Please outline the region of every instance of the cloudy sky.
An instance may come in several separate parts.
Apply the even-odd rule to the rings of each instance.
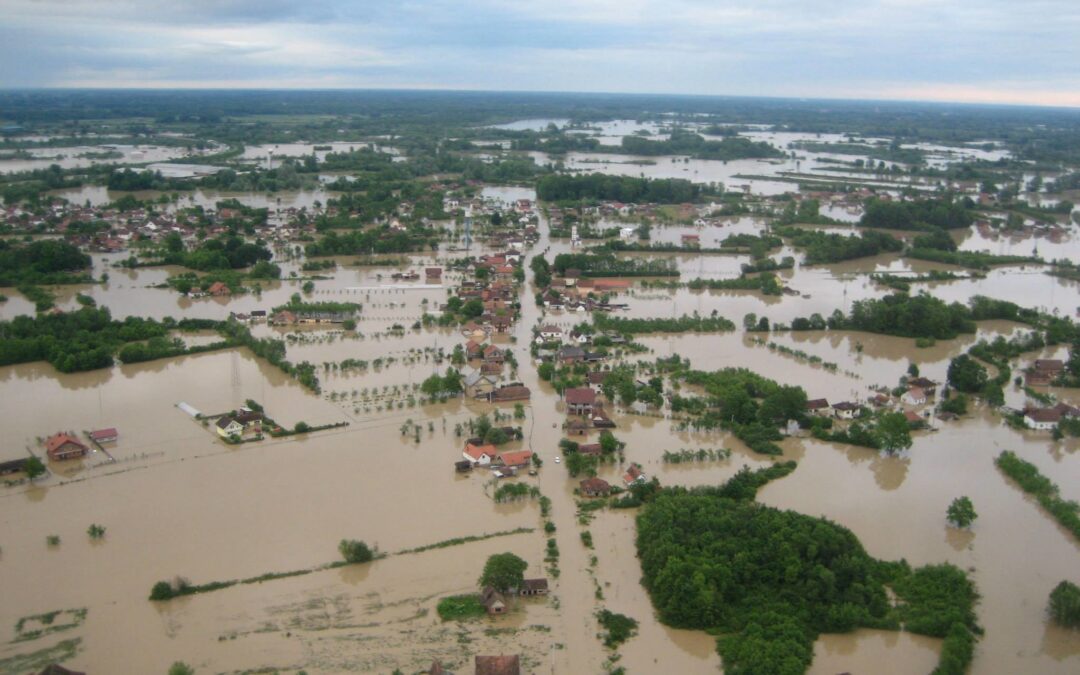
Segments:
[[[934,100],[1080,106],[1080,0],[558,0],[0,0],[0,87],[430,88],[448,89],[582,91]]]

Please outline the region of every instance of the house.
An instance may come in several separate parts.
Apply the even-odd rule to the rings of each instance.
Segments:
[[[852,402],[845,401],[834,404],[832,407],[835,417],[839,419],[849,420],[858,417],[860,413],[860,408],[859,404]]]
[[[636,483],[643,483],[647,480],[639,464],[632,463],[623,477],[624,484],[628,487]]]
[[[1064,369],[1064,365],[1063,361],[1054,359],[1037,359],[1034,363],[1032,368],[1025,373],[1025,383],[1031,386],[1046,386],[1050,384],[1061,375]]]
[[[908,379],[907,383],[909,387],[916,387],[921,389],[924,391],[928,398],[933,398],[936,394],[936,390],[938,383],[922,376]]]
[[[1052,430],[1063,418],[1070,417],[1080,417],[1080,410],[1064,403],[1060,403],[1055,406],[1050,408],[1025,408],[1024,413],[1024,420],[1026,425],[1030,428],[1038,430]]]
[[[251,322],[255,323],[259,323],[267,321],[267,310],[252,310],[250,313],[250,318]]]
[[[688,248],[700,248],[700,236],[697,234],[681,234],[681,240],[682,246]]]
[[[297,323],[297,317],[294,313],[287,310],[283,310],[276,313],[271,317],[270,322],[271,325],[292,325]]]
[[[491,397],[491,402],[501,402],[526,401],[530,399],[531,393],[527,387],[519,384],[511,384],[499,388],[492,392]]]
[[[883,407],[889,405],[891,402],[891,398],[885,394],[879,393],[870,398],[869,402],[876,407]]]
[[[442,275],[443,271],[441,267],[430,267],[425,269],[425,280],[433,282],[441,282]]]
[[[585,455],[594,455],[598,456],[602,454],[602,446],[598,443],[593,443],[589,444],[580,444],[578,447],[578,452]]]
[[[903,413],[911,429],[918,429],[926,426],[925,420],[915,412],[908,410]]]
[[[118,438],[118,431],[114,428],[108,428],[104,429],[90,431],[89,436],[92,441],[99,443],[115,442]]]
[[[497,453],[495,446],[490,444],[475,444],[471,442],[467,442],[463,451],[463,455],[464,459],[472,462],[473,464],[482,466],[491,464],[492,460],[496,457]]]
[[[481,602],[489,614],[504,614],[507,610],[507,605],[503,595],[490,586],[486,586],[482,591],[481,596]]]
[[[71,435],[64,433],[58,433],[46,439],[45,444],[47,454],[50,459],[55,460],[64,460],[76,458],[84,456],[89,453],[89,448]]]
[[[557,341],[561,341],[562,337],[562,331],[557,327],[550,325],[545,325],[540,328],[538,332],[538,342]]]
[[[594,371],[587,373],[587,385],[595,390],[600,388],[606,380],[610,373],[606,371]]]
[[[520,659],[517,655],[497,656],[485,656],[477,655],[474,659],[475,675],[521,675]]]
[[[616,424],[609,418],[607,416],[598,404],[595,409],[591,420],[594,428],[603,429],[608,429],[615,428]]]
[[[0,475],[6,475],[16,473],[23,471],[26,460],[26,458],[19,458],[21,459],[9,460],[0,462]]]
[[[244,429],[244,425],[232,417],[227,415],[220,417],[215,425],[218,435],[225,439],[231,436],[238,436],[242,434]]]
[[[246,429],[253,429],[256,431],[261,431],[261,427],[264,417],[262,413],[256,412],[248,409],[242,408],[240,412],[231,417]]]
[[[927,402],[927,396],[925,391],[918,387],[910,387],[901,398],[904,403],[914,406],[925,405]]]
[[[806,404],[806,411],[815,414],[828,414],[830,410],[830,406],[827,399],[821,398],[819,399],[808,400]]]
[[[466,357],[470,360],[483,357],[484,349],[483,343],[475,340],[469,340],[465,346]]]
[[[527,596],[546,595],[549,591],[547,578],[537,578],[535,579],[524,579],[519,594],[523,596]]]
[[[455,469],[458,473],[466,473],[471,471],[473,467],[472,461],[467,460],[461,460],[454,463]]]
[[[573,419],[566,423],[565,427],[569,435],[578,435],[583,436],[587,434],[589,429],[589,424],[582,420],[578,419]]]
[[[505,359],[505,355],[504,351],[492,343],[482,350],[482,356],[483,360],[489,363],[495,363],[499,364],[503,363]]]
[[[217,281],[212,284],[207,291],[209,295],[218,297],[231,295],[231,292],[227,284],[221,281]]]
[[[564,394],[567,405],[567,414],[584,415],[591,415],[594,409],[596,402],[596,392],[588,387],[578,387],[567,389]]]
[[[557,359],[564,364],[572,364],[584,362],[586,358],[586,352],[580,346],[563,346],[557,353]]]
[[[481,364],[480,371],[485,376],[498,377],[502,374],[503,364],[500,362],[485,362]]]
[[[498,459],[502,466],[516,468],[527,467],[530,463],[533,455],[532,451],[525,450],[519,451],[511,451],[503,452],[498,454]]]
[[[610,491],[610,485],[603,479],[593,477],[580,481],[580,491],[583,496],[590,497],[604,497],[608,495]]]
[[[491,394],[495,389],[497,385],[497,378],[480,371],[473,371],[470,373],[466,374],[463,380],[465,395],[470,398],[489,398]]]
[[[570,341],[580,345],[588,344],[591,339],[590,335],[575,328],[569,334]]]

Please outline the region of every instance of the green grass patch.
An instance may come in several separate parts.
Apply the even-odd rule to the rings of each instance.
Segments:
[[[483,616],[486,610],[480,600],[479,595],[472,594],[451,596],[441,599],[437,606],[437,611],[442,621],[457,620],[463,620]]]

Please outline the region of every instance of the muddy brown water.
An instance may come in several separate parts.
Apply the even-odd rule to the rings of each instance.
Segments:
[[[512,335],[498,339],[519,357],[519,378],[534,391],[523,425],[527,438],[508,447],[531,447],[547,461],[532,482],[551,498],[561,569],[549,598],[522,602],[510,615],[460,624],[439,622],[434,607],[442,596],[471,591],[488,554],[511,549],[530,563],[529,575],[542,575],[545,539],[536,503],[493,504],[489,478],[481,472],[461,477],[451,470],[462,446],[452,429],[492,406],[463,401],[368,412],[330,394],[416,384],[437,368],[423,353],[464,342],[457,330],[426,329],[391,338],[383,333],[396,321],[409,326],[444,290],[354,289],[385,284],[391,268],[341,268],[317,287],[314,300],[350,300],[364,303],[363,340],[345,339],[333,331],[306,329],[288,347],[292,360],[397,359],[395,363],[363,373],[321,373],[324,395],[316,396],[245,350],[224,351],[66,376],[41,363],[0,368],[0,435],[5,459],[22,455],[48,433],[116,426],[121,440],[85,460],[50,464],[51,475],[35,484],[0,488],[0,589],[0,625],[10,631],[20,617],[64,608],[89,608],[85,624],[66,632],[0,647],[0,659],[78,637],[81,650],[67,665],[92,672],[162,672],[177,659],[210,673],[262,668],[317,673],[419,671],[436,658],[465,673],[474,653],[520,652],[530,673],[600,672],[610,655],[598,639],[594,613],[602,606],[638,619],[640,633],[618,650],[627,672],[710,673],[722,668],[713,640],[702,632],[673,630],[658,623],[639,580],[632,513],[599,511],[587,525],[578,524],[572,478],[555,462],[563,404],[527,361],[529,329],[543,318],[525,290],[524,315]],[[896,457],[800,438],[783,441],[785,456],[800,461],[795,473],[762,489],[761,502],[831,519],[853,530],[872,556],[921,564],[948,561],[972,570],[983,598],[977,610],[986,634],[977,646],[973,673],[1074,672],[1080,667],[1080,637],[1046,623],[1046,595],[1061,578],[1075,579],[1080,545],[998,471],[991,460],[1003,449],[1013,449],[1060,485],[1064,497],[1080,499],[1077,441],[1053,443],[1046,433],[1014,431],[978,407],[969,417],[916,434],[914,447]],[[837,364],[836,373],[758,345],[744,333],[640,337],[654,351],[637,359],[679,354],[701,369],[741,366],[830,399],[865,398],[871,385],[893,386],[914,360],[928,377],[942,381],[949,360],[978,338],[1012,334],[1023,327],[988,321],[976,334],[917,350],[913,340],[844,332],[769,335],[766,339]],[[783,320],[885,293],[859,275],[882,268],[922,270],[931,266],[886,257],[790,272],[790,282],[812,298],[762,298],[750,293],[633,290],[631,317],[717,311],[738,321],[747,310]],[[625,456],[668,485],[717,485],[742,468],[769,465],[727,434],[680,431],[660,412],[637,416],[616,410],[617,436],[627,442]],[[146,286],[162,281],[172,270],[111,271],[108,285],[81,287],[119,315],[224,316],[286,301],[298,283],[265,284],[263,296],[191,301]],[[935,664],[941,641],[901,633],[864,630],[819,638],[811,672],[926,673]],[[523,527],[536,531],[197,595],[156,605],[146,599],[153,582],[180,574],[198,583],[313,567],[333,561],[341,538],[362,538],[386,552]],[[175,406],[181,400],[208,414],[231,409],[254,397],[282,424],[350,422],[345,429],[229,447]],[[943,517],[949,501],[965,493],[981,516],[969,532],[948,528]],[[731,457],[710,463],[664,464],[661,453],[682,448],[729,448]],[[987,278],[991,296],[1025,282],[1005,271]],[[4,318],[29,309],[25,301],[14,294],[0,310]],[[107,526],[105,541],[92,543],[85,533],[90,522]],[[399,430],[408,419],[421,425],[421,442]],[[572,326],[579,317],[551,313],[542,319]],[[604,466],[599,475],[617,482],[621,467]],[[62,307],[73,307],[73,289],[59,292]],[[591,551],[579,539],[585,528],[594,536]],[[1022,401],[1023,392],[1009,385],[1009,402]],[[45,544],[50,533],[62,537],[55,549]],[[256,335],[283,334],[262,325]]]

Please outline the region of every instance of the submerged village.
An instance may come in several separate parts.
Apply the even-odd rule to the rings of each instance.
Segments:
[[[1080,669],[1080,237],[1080,120],[1063,112],[962,110],[943,122],[918,111],[675,100],[653,109],[636,99],[460,94],[456,105],[390,93],[348,94],[324,111],[275,93],[306,113],[250,115],[242,94],[192,93],[175,114],[151,94],[118,104],[102,91],[95,115],[70,116],[47,100],[9,101],[0,140],[0,500],[1,673],[161,673],[1072,673]],[[224,114],[201,117],[204,95]]]

